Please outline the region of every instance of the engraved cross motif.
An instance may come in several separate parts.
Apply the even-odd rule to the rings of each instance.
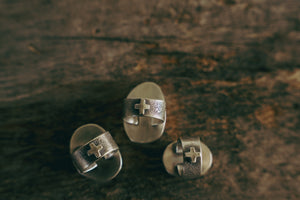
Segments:
[[[140,104],[135,104],[135,108],[134,106],[135,109],[139,109],[139,113],[143,115],[145,114],[145,110],[149,110],[150,109],[150,105],[148,104],[146,104],[146,100],[145,99],[141,99]]]
[[[194,147],[190,147],[190,151],[185,153],[185,156],[191,158],[191,162],[194,163],[196,163],[197,157],[200,157],[201,156],[200,152],[196,152],[195,148]]]
[[[97,145],[93,144],[95,143],[90,143],[89,146],[90,146],[90,150],[87,152],[89,157],[91,155],[93,154],[97,157],[95,158],[100,158],[102,156],[100,152],[101,149],[103,149],[103,146],[99,144]]]

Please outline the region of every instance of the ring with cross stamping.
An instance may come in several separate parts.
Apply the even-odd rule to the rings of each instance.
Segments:
[[[141,98],[139,99],[125,99],[124,114],[124,120],[126,123],[138,125],[138,122],[137,117],[141,116],[145,117],[149,117],[155,119],[155,122],[153,119],[153,126],[161,124],[165,122],[165,103],[163,100],[151,99],[147,99]]]
[[[185,178],[194,178],[199,177],[203,175],[211,168],[212,162],[212,153],[206,145],[199,140],[201,139],[197,136],[195,137],[186,137],[180,138],[167,146],[164,153],[163,157],[163,161],[166,171],[170,174],[177,176],[181,176]]]
[[[122,167],[122,157],[120,152],[118,146],[112,137],[110,133],[97,124],[86,124],[76,129],[71,138],[70,143],[70,152],[73,163],[76,169],[79,173],[84,176],[95,180],[99,183],[104,183],[112,179],[117,176],[120,171]]]
[[[85,173],[93,169],[97,166],[95,162],[99,159],[104,158],[106,159],[112,156],[113,152],[117,151],[118,150],[118,146],[117,145],[114,141],[109,132],[106,132],[95,138],[86,144],[82,146],[72,153],[72,155],[73,161],[77,168],[81,173]]]

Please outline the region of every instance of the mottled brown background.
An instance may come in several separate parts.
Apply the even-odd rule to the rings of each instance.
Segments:
[[[1,176],[0,187],[1,199],[171,199],[300,199],[300,163],[299,141],[300,96],[300,0],[167,0],[145,1],[133,0],[127,1],[113,0],[109,1],[91,0],[0,0],[0,124]],[[102,186],[88,180],[76,173],[69,156],[69,140],[74,130],[85,123],[96,123],[110,131],[120,147],[124,161],[124,166],[120,174],[109,184]],[[158,83],[164,92],[167,103],[167,121],[165,133],[159,142],[144,146],[132,144],[125,135],[122,125],[122,101],[134,86],[146,80]],[[164,170],[161,159],[165,146],[181,135],[198,135],[212,150],[214,157],[213,167],[206,176],[196,180],[184,180],[170,176]]]

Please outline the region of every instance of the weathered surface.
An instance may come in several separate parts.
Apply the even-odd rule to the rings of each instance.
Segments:
[[[300,2],[296,0],[245,1],[241,0],[157,1],[127,1],[33,0],[29,1],[13,0],[0,0],[0,91],[1,177],[0,190],[2,199],[208,199],[299,199],[300,165],[299,143],[300,117],[300,50]],[[110,131],[119,145],[124,159],[124,167],[116,179],[104,186],[97,185],[76,173],[69,156],[69,140],[75,128],[86,123],[96,123]],[[145,146],[132,144],[127,138],[122,126],[122,101],[134,86],[146,80],[154,81],[160,85],[166,97],[167,105],[167,121],[165,134],[160,141]],[[197,180],[183,180],[169,176],[164,170],[161,159],[163,151],[167,144],[183,135],[199,135],[204,143],[210,147],[214,156],[214,166],[207,175]]]

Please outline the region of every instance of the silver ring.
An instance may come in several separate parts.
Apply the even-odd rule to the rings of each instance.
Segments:
[[[192,178],[199,177],[203,175],[211,168],[213,159],[212,154],[208,147],[199,140],[201,139],[198,136],[194,137],[188,137],[180,138],[176,141],[168,145],[165,150],[163,156],[163,161],[166,171],[170,174],[176,176],[181,176],[185,178]]]
[[[72,158],[75,164],[81,173],[85,173],[97,167],[96,161],[103,158],[107,159],[113,156],[113,152],[118,151],[118,147],[117,145],[111,136],[109,132],[106,132],[95,138],[86,144],[82,146],[76,150],[72,153]]]
[[[166,122],[166,104],[164,96],[160,87],[156,84],[152,82],[144,82],[135,87],[128,95],[124,102],[124,112],[123,123],[125,131],[127,135],[132,142],[139,143],[149,143],[154,141],[160,138],[163,134]]]
[[[115,142],[110,133],[106,131],[101,127],[95,124],[88,124],[80,127],[75,131],[71,139],[70,146],[70,151],[74,166],[81,175],[94,179],[100,182],[105,182],[112,179],[118,174],[121,169],[122,165],[122,158],[118,146]]]

